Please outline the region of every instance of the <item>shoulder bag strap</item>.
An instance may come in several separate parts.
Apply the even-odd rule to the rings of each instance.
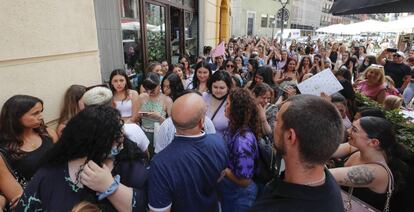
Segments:
[[[227,95],[226,95],[223,100],[220,104],[219,106],[214,113],[211,118],[211,120],[213,120],[220,109],[225,102],[227,98]]]
[[[393,175],[391,171],[387,165],[381,162],[377,161],[375,162],[371,162],[367,164],[376,164],[381,166],[387,171],[389,178],[387,193],[387,197],[386,201],[383,212],[387,212],[389,211],[390,201],[392,194],[392,193],[394,189],[394,179]]]

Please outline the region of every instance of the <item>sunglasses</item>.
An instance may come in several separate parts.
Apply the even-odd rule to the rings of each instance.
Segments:
[[[227,68],[231,68],[229,67],[233,68],[235,66],[231,65],[226,65]]]
[[[394,53],[393,57],[401,57],[401,55],[395,54]]]

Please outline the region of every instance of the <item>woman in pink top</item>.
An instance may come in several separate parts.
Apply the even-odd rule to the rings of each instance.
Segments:
[[[367,68],[363,75],[364,76],[364,80],[360,81],[356,86],[356,90],[371,99],[380,103],[383,103],[386,95],[385,92],[385,84],[384,86],[385,80],[384,67],[382,66],[373,64]]]

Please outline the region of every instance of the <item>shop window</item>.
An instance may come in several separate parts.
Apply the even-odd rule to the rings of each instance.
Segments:
[[[139,12],[139,4],[138,0],[119,0],[120,6],[122,35],[122,39],[124,56],[125,69],[129,75],[135,72],[143,70],[142,40],[141,35]]]
[[[146,3],[146,19],[147,21],[146,26],[147,38],[148,60],[151,61],[161,61],[167,59],[166,50],[166,30],[165,11],[165,7],[149,3]]]
[[[197,16],[192,13],[188,12],[184,12],[184,25],[185,45],[185,54],[189,57],[191,62],[193,63],[197,60],[196,59],[198,52],[197,48],[198,44],[198,39],[197,35],[198,27],[198,20]]]
[[[261,27],[263,28],[267,28],[268,26],[268,17],[263,15],[262,14],[261,21]]]
[[[274,28],[275,26],[275,18],[273,17],[269,17],[269,28]]]
[[[184,0],[184,6],[186,6],[190,8],[194,8],[195,7],[194,2],[194,0]]]

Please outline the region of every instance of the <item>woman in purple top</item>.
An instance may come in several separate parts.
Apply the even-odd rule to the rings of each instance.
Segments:
[[[224,131],[227,129],[229,120],[225,115],[225,107],[227,99],[227,95],[232,87],[232,79],[228,72],[222,71],[216,71],[208,81],[207,85],[208,87],[208,92],[203,92],[203,98],[207,106],[207,110],[206,114],[212,121],[215,127],[216,132],[219,136],[223,136]]]
[[[229,161],[228,168],[225,169],[225,176],[220,185],[220,191],[222,196],[221,205],[223,212],[244,211],[251,207],[256,198],[257,192],[257,187],[252,179],[255,172],[255,162],[258,157],[258,147],[256,137],[260,137],[261,131],[257,108],[255,104],[255,100],[250,91],[246,89],[238,88],[230,93],[227,101],[225,114],[229,121],[228,129],[225,134],[225,138],[227,145],[229,156]]]

